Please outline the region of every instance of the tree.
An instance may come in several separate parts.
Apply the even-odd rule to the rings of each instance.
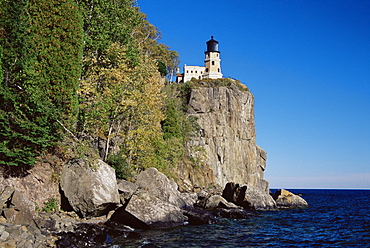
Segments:
[[[83,58],[83,77],[87,75],[90,66],[95,65],[91,63],[94,63],[100,67],[105,67],[107,62],[109,63],[105,53],[110,46],[114,43],[118,43],[126,47],[125,59],[127,60],[133,65],[137,65],[138,51],[137,46],[132,36],[133,29],[142,21],[138,8],[134,6],[134,0],[122,0],[118,1],[112,0],[102,0],[98,1],[94,0],[76,0],[77,3],[81,11],[84,24],[83,26],[85,47],[84,47]]]
[[[111,67],[99,70],[91,67],[92,73],[88,72],[89,77],[82,81],[79,94],[82,99],[85,99],[82,106],[85,114],[86,127],[86,131],[96,136],[103,138],[106,142],[106,148],[104,154],[104,159],[107,160],[109,155],[115,155],[110,149],[111,140],[119,140],[120,145],[120,149],[119,153],[123,162],[122,166],[127,166],[135,169],[138,171],[151,165],[155,159],[155,144],[162,136],[160,122],[163,118],[162,108],[163,96],[161,92],[162,85],[159,82],[159,74],[157,70],[155,61],[143,57],[138,66],[132,67],[128,61],[123,59],[125,55],[126,48],[115,42],[106,52],[109,58],[116,57],[116,63],[113,63]]]
[[[179,63],[179,56],[177,52],[170,50],[170,48],[164,44],[157,43],[161,37],[161,34],[157,28],[146,20],[146,14],[141,13],[142,17],[142,21],[133,31],[133,36],[137,42],[142,53],[148,56],[153,59],[160,61],[158,64],[158,69],[161,73],[162,76],[166,76],[168,72],[175,71]]]
[[[15,165],[32,166],[42,151],[53,145],[55,141],[60,140],[59,123],[65,127],[73,125],[73,121],[77,111],[77,88],[80,76],[82,44],[82,21],[77,7],[72,0],[23,0],[17,1],[3,0],[0,8],[2,29],[1,34],[1,45],[4,50],[2,59],[4,76],[0,86],[0,100],[2,104],[0,108],[0,163],[4,165]]]

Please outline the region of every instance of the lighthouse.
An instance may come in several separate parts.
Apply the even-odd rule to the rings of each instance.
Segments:
[[[206,42],[207,46],[207,50],[205,53],[205,58],[204,62],[205,66],[205,70],[203,76],[203,78],[209,78],[213,79],[222,78],[223,74],[221,72],[221,65],[220,52],[218,49],[218,44],[219,42],[215,40],[213,36],[211,36],[211,40],[210,40]]]
[[[221,61],[220,56],[220,52],[218,49],[218,40],[217,42],[212,35],[210,40],[206,42],[207,46],[207,51],[206,49],[205,55],[204,66],[194,66],[184,65],[184,74],[178,74],[176,80],[177,83],[190,81],[192,78],[199,79],[208,78],[215,79],[222,78],[223,74],[221,72],[221,67],[220,63]]]

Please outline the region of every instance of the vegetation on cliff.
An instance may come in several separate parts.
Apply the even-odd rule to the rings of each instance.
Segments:
[[[157,43],[160,35],[156,27],[149,23],[132,0],[115,1],[111,0],[94,1],[90,0],[77,1],[71,0],[25,0],[17,1],[5,0],[0,2],[0,56],[1,60],[0,97],[0,164],[8,166],[31,167],[42,154],[57,146],[64,148],[58,150],[66,151],[61,142],[73,139],[78,146],[90,146],[81,137],[99,138],[105,141],[103,159],[112,161],[118,172],[128,169],[139,171],[150,166],[165,166],[161,155],[164,140],[160,122],[164,120],[164,95],[160,92],[164,85],[160,75],[164,75],[178,65],[178,54],[165,45]],[[73,156],[84,156],[83,152],[72,151]]]
[[[36,157],[44,150],[54,145],[55,141],[60,140],[62,135],[59,131],[59,123],[64,126],[71,127],[77,114],[78,106],[77,91],[81,69],[81,58],[83,41],[82,36],[82,23],[81,16],[75,3],[71,0],[60,1],[54,0],[11,1],[6,0],[1,2],[0,14],[1,18],[0,33],[2,52],[2,75],[0,87],[0,100],[1,104],[0,111],[0,164],[5,165],[12,165],[29,166],[35,163]]]

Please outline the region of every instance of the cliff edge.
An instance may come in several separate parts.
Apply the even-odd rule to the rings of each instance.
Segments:
[[[188,95],[188,105],[187,116],[193,116],[199,126],[199,135],[193,136],[186,142],[186,146],[192,158],[198,161],[202,169],[186,166],[177,171],[186,182],[191,182],[194,186],[205,187],[212,185],[222,188],[229,182],[234,182],[240,184],[245,184],[256,187],[267,193],[268,193],[268,183],[264,178],[264,171],[266,167],[266,153],[263,149],[256,145],[256,136],[254,114],[254,97],[247,87],[235,80],[227,79],[227,81],[219,81],[219,84],[200,81],[197,85],[191,88]]]

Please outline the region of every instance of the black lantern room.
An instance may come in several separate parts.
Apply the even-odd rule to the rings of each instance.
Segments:
[[[206,42],[207,46],[207,51],[205,52],[219,52],[218,49],[218,44],[219,42],[215,40],[214,41],[214,36],[211,36],[211,40],[210,40]]]

